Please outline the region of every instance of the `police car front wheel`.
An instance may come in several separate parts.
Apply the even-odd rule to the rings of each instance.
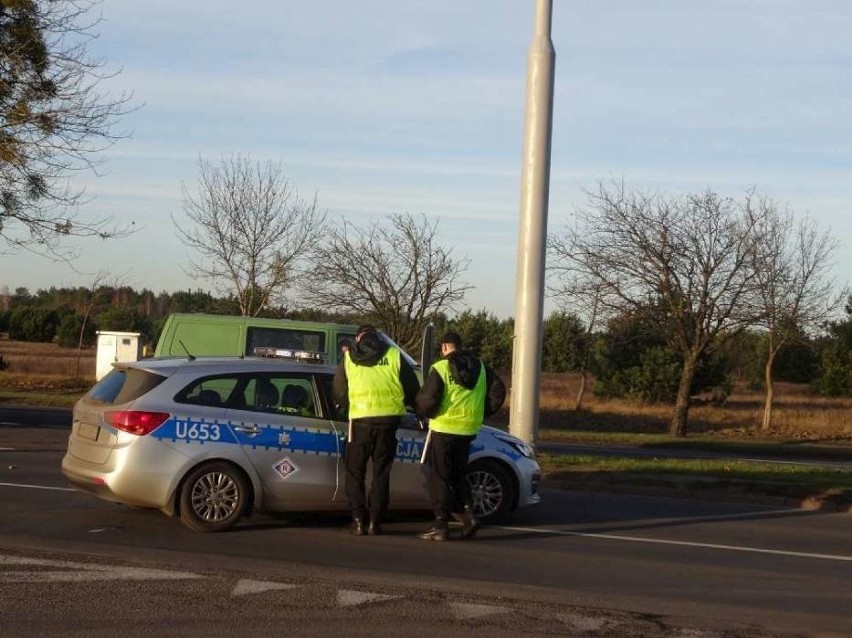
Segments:
[[[470,486],[474,506],[475,516],[482,521],[497,519],[511,511],[515,497],[515,486],[508,472],[499,462],[488,459],[483,459],[473,462],[469,467],[467,478]]]

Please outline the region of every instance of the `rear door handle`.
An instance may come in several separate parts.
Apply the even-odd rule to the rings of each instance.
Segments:
[[[255,425],[237,425],[233,427],[237,431],[245,434],[250,436],[254,436],[260,433],[260,428]]]

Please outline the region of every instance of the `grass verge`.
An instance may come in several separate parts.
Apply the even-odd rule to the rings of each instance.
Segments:
[[[76,401],[86,392],[84,391],[71,390],[66,393],[58,393],[55,391],[38,391],[22,392],[0,389],[0,406],[7,407],[38,407],[61,408],[71,409]]]
[[[852,505],[852,472],[825,468],[723,460],[662,459],[546,454],[536,456],[544,474],[544,485],[561,489],[653,494],[705,498],[715,500],[736,500],[778,502],[844,511],[848,511]]]
[[[780,439],[737,439],[733,438],[724,440],[703,436],[692,436],[685,438],[679,438],[664,434],[655,434],[620,432],[596,432],[570,431],[558,429],[541,429],[538,434],[538,441],[556,443],[610,446],[622,446],[666,450],[691,450],[714,451],[734,455],[738,453],[761,455],[773,458],[790,459],[814,459],[852,461],[852,446],[848,439],[804,442],[799,439],[788,440]]]
[[[0,374],[0,406],[33,407],[72,408],[75,402],[90,389],[94,382],[94,378],[80,377],[71,377],[63,375],[32,375],[4,372]]]

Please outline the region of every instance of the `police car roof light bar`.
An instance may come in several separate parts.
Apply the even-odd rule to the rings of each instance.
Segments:
[[[253,353],[255,357],[270,358],[277,358],[293,360],[308,363],[324,363],[326,354],[324,352],[320,352],[291,349],[286,349],[271,347],[255,347]]]

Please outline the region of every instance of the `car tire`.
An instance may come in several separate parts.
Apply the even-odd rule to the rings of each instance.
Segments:
[[[182,483],[180,494],[180,520],[190,529],[200,532],[221,532],[233,527],[246,511],[249,493],[248,484],[242,472],[232,464],[221,462],[213,462],[201,465],[190,472]]]
[[[513,507],[516,489],[513,480],[504,466],[497,461],[489,459],[482,459],[469,464],[467,479],[471,489],[475,515],[480,521],[497,520],[509,513]]]

